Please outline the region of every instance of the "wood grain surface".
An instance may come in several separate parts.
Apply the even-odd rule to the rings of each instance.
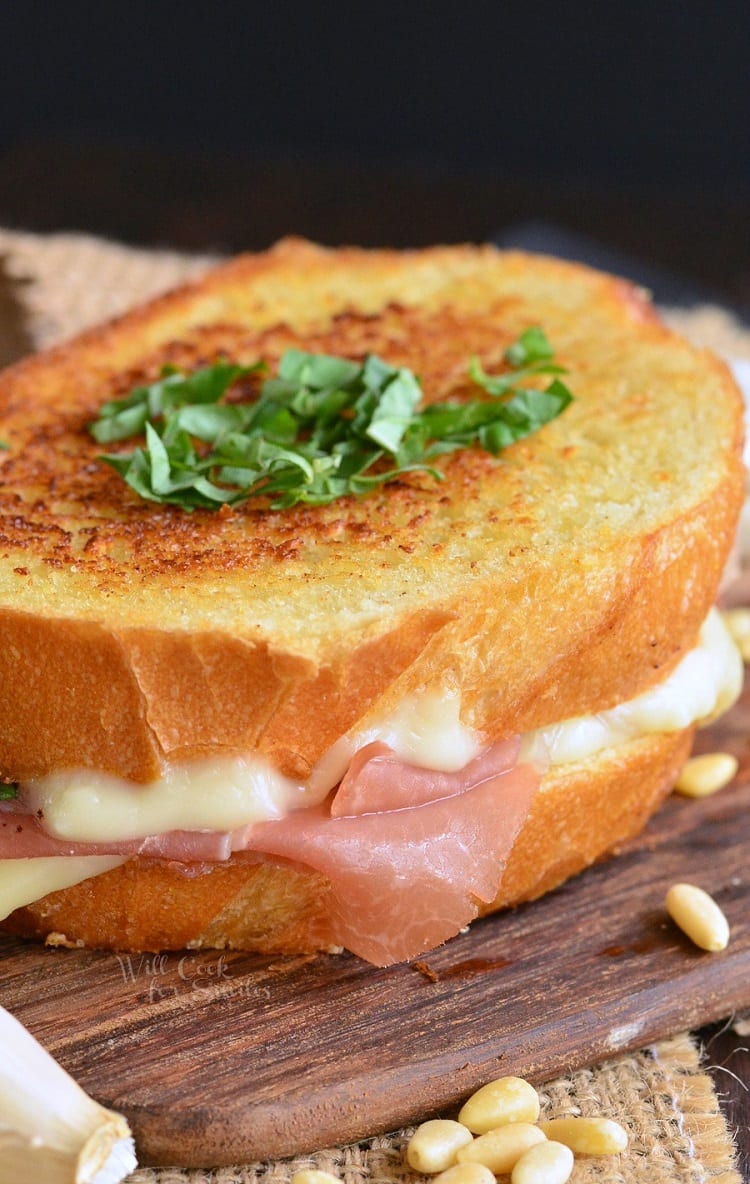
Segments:
[[[742,764],[735,784],[701,803],[673,797],[643,835],[615,859],[594,867],[543,900],[478,923],[436,953],[394,968],[378,971],[347,955],[271,960],[239,953],[195,952],[154,957],[38,948],[5,938],[0,945],[0,1002],[18,1016],[92,1095],[127,1114],[135,1133],[142,1162],[206,1166],[288,1155],[370,1135],[451,1108],[481,1082],[500,1074],[517,1073],[538,1081],[750,1006],[750,745],[750,694],[728,716],[701,735],[700,748],[734,750]],[[719,955],[698,952],[668,921],[661,905],[670,883],[685,878],[711,891],[727,913],[732,929],[730,948]]]

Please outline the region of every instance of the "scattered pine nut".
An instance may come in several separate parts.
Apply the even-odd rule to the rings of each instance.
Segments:
[[[561,1142],[545,1141],[537,1144],[524,1153],[513,1168],[511,1176],[511,1184],[564,1184],[569,1179],[573,1169],[574,1159],[572,1151]]]
[[[459,1163],[477,1162],[483,1164],[495,1175],[510,1173],[522,1154],[535,1144],[544,1141],[546,1136],[538,1126],[525,1122],[506,1124],[482,1135],[460,1149],[457,1157]]]
[[[676,791],[685,796],[693,798],[703,798],[723,789],[736,775],[738,768],[738,759],[729,753],[713,753],[694,757],[687,761],[677,779],[675,786]]]
[[[739,651],[744,663],[750,663],[750,609],[746,608],[731,609],[722,613],[723,620],[733,640]]]
[[[327,1171],[315,1169],[303,1169],[293,1174],[290,1184],[341,1184],[339,1178]]]
[[[414,1171],[424,1174],[438,1173],[444,1171],[455,1164],[459,1150],[473,1141],[471,1133],[465,1126],[455,1121],[438,1119],[428,1121],[420,1125],[408,1143],[406,1155],[408,1164]]]
[[[738,609],[728,610],[722,613],[725,625],[736,644],[741,647],[744,642],[750,642],[750,609],[746,608],[736,608]]]
[[[625,1150],[628,1143],[627,1133],[619,1123],[602,1117],[569,1117],[540,1122],[539,1127],[549,1139],[564,1144],[574,1153],[595,1156],[616,1154]]]
[[[456,1164],[433,1178],[433,1184],[496,1184],[494,1175],[483,1165],[476,1163],[469,1163],[465,1164]]]
[[[678,927],[700,948],[707,951],[718,951],[726,948],[729,938],[729,925],[722,911],[710,895],[698,887],[684,883],[677,883],[670,888],[666,897],[666,907],[669,914]]]
[[[469,1098],[458,1115],[458,1121],[476,1134],[483,1134],[509,1123],[535,1123],[539,1116],[540,1106],[537,1092],[529,1082],[515,1076],[506,1076],[493,1081],[482,1087]]]
[[[442,1119],[426,1121],[417,1128],[406,1149],[406,1161],[416,1173],[435,1174],[432,1184],[496,1184],[495,1177],[511,1175],[511,1184],[565,1184],[573,1169],[573,1153],[592,1156],[612,1155],[624,1151],[629,1143],[627,1133],[619,1123],[603,1117],[578,1117],[539,1121],[539,1098],[532,1084],[518,1077],[502,1077],[483,1086],[470,1097],[460,1112],[458,1122]],[[690,885],[678,884],[668,893],[668,906],[676,898],[678,903],[688,901],[687,912],[694,916],[697,910],[694,900],[707,901],[728,927],[721,911],[707,894]],[[296,1173],[290,1184],[340,1184],[329,1173],[311,1170]],[[676,916],[675,921],[696,941],[695,937]],[[520,1113],[527,1116],[518,1120],[512,1116]],[[480,1136],[472,1139],[471,1130]]]

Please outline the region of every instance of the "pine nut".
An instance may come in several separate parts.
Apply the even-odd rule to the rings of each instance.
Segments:
[[[510,1184],[565,1184],[573,1170],[574,1159],[572,1151],[561,1143],[552,1141],[544,1141],[533,1146],[521,1156],[512,1171]]]
[[[736,775],[738,768],[738,759],[729,753],[712,753],[692,758],[686,762],[676,781],[675,788],[680,794],[693,798],[704,798],[724,788]]]
[[[524,1122],[505,1124],[482,1135],[458,1151],[458,1163],[476,1162],[483,1164],[495,1175],[511,1172],[515,1164],[524,1152],[537,1143],[545,1140],[545,1136],[538,1126]]]
[[[483,1165],[476,1163],[469,1163],[465,1164],[456,1164],[433,1178],[433,1184],[496,1184],[494,1175]]]
[[[575,1153],[595,1156],[615,1154],[625,1150],[628,1143],[627,1133],[619,1123],[602,1117],[571,1117],[546,1121],[538,1124],[548,1139],[562,1143]]]
[[[720,908],[709,894],[696,886],[684,883],[679,883],[672,886],[667,893],[666,902],[667,911],[679,928],[700,948],[707,951],[718,951],[726,948],[729,938],[729,928],[727,920]]]
[[[476,1134],[483,1134],[503,1125],[516,1122],[535,1123],[539,1115],[540,1107],[537,1092],[529,1082],[515,1076],[506,1076],[493,1081],[482,1087],[469,1098],[458,1115],[458,1121]]]
[[[463,1124],[450,1120],[430,1120],[420,1125],[410,1140],[406,1152],[408,1165],[415,1171],[424,1174],[443,1172],[456,1163],[457,1153],[464,1145],[473,1141],[471,1133]]]
[[[291,1184],[341,1184],[339,1178],[328,1172],[323,1170],[313,1169],[303,1169],[293,1174],[291,1180]]]
[[[722,613],[724,622],[734,641],[739,647],[744,642],[750,641],[750,609],[744,608],[737,608],[739,609],[728,610]]]

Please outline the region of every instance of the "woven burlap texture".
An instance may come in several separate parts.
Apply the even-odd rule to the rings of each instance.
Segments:
[[[711,1080],[700,1071],[698,1051],[688,1036],[679,1036],[649,1049],[551,1082],[540,1088],[543,1118],[603,1115],[617,1119],[629,1132],[629,1148],[623,1155],[577,1160],[571,1180],[573,1184],[714,1184],[741,1184],[732,1166],[732,1151]],[[403,1154],[413,1128],[347,1147],[328,1149],[292,1160],[205,1171],[170,1169],[141,1169],[129,1178],[128,1184],[288,1184],[295,1171],[310,1167],[329,1171],[347,1184],[419,1184],[426,1179],[409,1171]]]
[[[604,1184],[742,1184],[733,1166],[733,1149],[711,1079],[701,1071],[699,1051],[688,1035],[680,1035],[653,1047],[555,1080],[540,1088],[544,1117],[603,1114],[620,1121],[630,1134],[629,1150],[620,1156],[577,1161],[571,1178],[574,1184],[595,1181]],[[0,230],[0,254],[6,274],[18,283],[31,337],[39,347],[49,345],[205,271],[213,261],[209,256],[193,257],[170,251],[141,251],[79,234],[39,235]],[[329,1149],[295,1159],[204,1171],[175,1168],[138,1169],[127,1184],[288,1184],[295,1171],[311,1166],[331,1172],[347,1184],[414,1184],[421,1179],[405,1168],[404,1150],[411,1132],[404,1130],[351,1146]],[[708,308],[686,312],[668,311],[667,320],[700,342],[735,357],[750,357],[750,337],[721,309]]]

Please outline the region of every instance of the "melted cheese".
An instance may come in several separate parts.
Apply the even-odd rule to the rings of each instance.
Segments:
[[[188,764],[168,766],[162,778],[141,786],[114,777],[87,771],[62,772],[22,785],[21,796],[31,813],[42,812],[44,830],[60,839],[96,843],[136,839],[176,829],[230,831],[256,822],[280,818],[292,810],[321,801],[326,793],[318,794],[275,771],[262,757],[249,757],[199,761]]]
[[[0,921],[14,910],[34,902],[52,892],[70,887],[87,879],[101,874],[125,862],[125,856],[88,856],[84,857],[53,857],[0,860]]]
[[[625,743],[645,735],[678,731],[697,723],[706,724],[728,709],[740,695],[743,679],[742,660],[719,612],[713,608],[700,631],[698,646],[687,654],[664,681],[634,699],[599,714],[576,718],[532,732],[524,737],[519,760],[531,760],[542,765],[557,765],[581,761],[605,749]]]
[[[311,787],[328,792],[342,779],[354,754],[368,744],[379,741],[388,745],[402,761],[419,767],[444,772],[454,772],[460,770],[480,753],[484,745],[480,736],[460,722],[461,693],[454,690],[431,690],[417,697],[408,698],[392,713],[366,729],[347,734],[333,745],[314,769],[310,781]]]
[[[352,733],[340,739],[324,757],[306,784],[299,784],[275,771],[260,757],[225,759],[169,767],[161,779],[141,786],[91,772],[59,773],[22,786],[22,800],[32,813],[41,810],[46,831],[59,838],[82,842],[103,842],[136,839],[177,829],[229,831],[263,820],[278,818],[290,811],[322,801],[341,778],[353,753],[376,739],[388,744],[403,761],[448,772],[462,768],[482,750],[482,738],[461,724],[459,694],[431,692],[404,702],[399,709],[366,731]],[[703,625],[697,648],[687,655],[663,683],[629,702],[597,715],[575,719],[534,732],[525,738],[521,758],[544,765],[577,761],[643,734],[679,730],[726,710],[738,695],[742,684],[742,662],[719,614],[714,609]]]

